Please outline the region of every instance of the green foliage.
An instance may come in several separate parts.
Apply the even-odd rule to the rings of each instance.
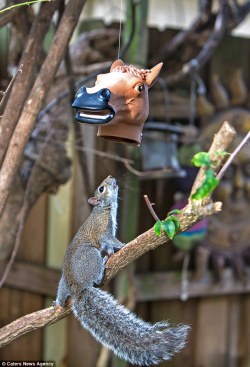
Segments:
[[[206,197],[211,193],[212,193],[214,189],[215,189],[219,182],[219,179],[216,178],[213,170],[211,169],[207,169],[209,170],[205,171],[205,178],[202,184],[201,185],[192,196],[192,199],[198,200]]]
[[[219,179],[217,179],[214,172],[213,167],[216,162],[212,162],[210,158],[209,153],[205,152],[199,152],[193,157],[192,162],[196,167],[204,167],[206,168],[205,173],[205,178],[202,184],[201,185],[192,196],[192,199],[199,200],[204,198],[210,195],[219,183]],[[223,157],[229,153],[223,151],[219,151],[215,153],[219,157]]]
[[[154,226],[154,228],[153,226],[155,234],[159,237],[161,236],[162,228],[162,221],[157,221]]]
[[[203,167],[201,166],[211,167],[211,161],[208,153],[206,152],[200,152],[196,154],[195,154],[191,161],[197,167]]]
[[[154,231],[156,235],[160,237],[162,233],[164,233],[171,239],[173,238],[176,233],[177,232],[178,232],[180,228],[180,225],[179,220],[172,214],[179,214],[181,210],[175,209],[170,212],[169,212],[167,217],[165,220],[161,221],[157,221],[154,226]]]
[[[167,234],[170,239],[172,239],[174,237],[175,231],[175,226],[174,222],[170,219],[166,219],[168,220],[162,221],[162,225],[161,227],[164,233]]]
[[[167,217],[171,216],[175,214],[178,214],[182,211],[178,209],[174,209],[169,212]]]
[[[192,163],[197,167],[205,167],[205,173],[204,171],[205,178],[201,185],[192,196],[192,199],[199,200],[204,198],[208,196],[215,189],[219,182],[219,180],[215,175],[213,167],[216,163],[215,159],[212,161],[208,152],[197,152],[192,159]],[[174,209],[168,213],[167,218],[162,221],[157,221],[154,226],[154,231],[156,235],[160,237],[164,232],[171,240],[180,229],[180,224],[178,219],[175,215],[180,213],[180,210]],[[219,157],[223,157],[229,153],[223,151],[219,151],[215,153]]]

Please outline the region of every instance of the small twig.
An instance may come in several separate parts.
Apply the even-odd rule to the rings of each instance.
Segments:
[[[157,215],[153,208],[153,206],[154,204],[149,201],[151,200],[149,200],[147,195],[144,195],[144,199],[149,210],[151,214],[156,221],[160,221],[160,219]]]
[[[94,154],[98,156],[117,161],[124,163],[124,165],[129,164],[133,164],[134,162],[135,161],[125,158],[121,157],[118,155],[114,153],[104,152],[100,150],[94,149],[89,147],[85,147],[81,145],[75,143],[75,140],[74,142],[74,148],[75,150],[79,150],[84,152]],[[48,143],[48,144],[59,145],[64,145],[64,143],[60,140],[53,139],[53,141],[49,142]],[[35,139],[42,142],[45,140],[36,136]],[[72,142],[70,141],[72,140],[68,140],[68,143]]]
[[[34,4],[34,3],[47,2],[56,1],[54,0],[34,0],[32,1],[28,1],[21,3],[15,4],[8,7],[4,8],[0,10],[0,14],[6,11],[8,11],[21,6],[28,6]]]
[[[0,103],[0,116],[1,116],[3,112],[10,94],[11,91],[14,83],[16,79],[19,72],[22,73],[22,69],[23,65],[22,63],[12,78],[9,84],[8,85],[6,90],[2,93],[3,95],[3,96]]]
[[[135,175],[142,178],[159,178],[163,177],[165,175],[170,178],[173,173],[173,171],[172,169],[167,167],[165,168],[155,169],[144,171],[140,171],[131,166],[130,162],[127,160],[128,161],[124,162],[125,165],[128,170]]]
[[[221,170],[219,172],[216,177],[220,180],[221,180],[229,166],[230,166],[233,160],[239,152],[244,146],[250,138],[250,130],[241,142],[236,148],[230,155],[230,156],[223,166]]]
[[[23,206],[21,210],[21,217],[19,225],[13,250],[12,251],[11,256],[0,280],[0,289],[4,285],[7,279],[13,265],[15,261],[20,245],[21,240],[21,236],[24,226],[25,219],[27,215],[29,207],[27,199],[27,194],[25,193]]]

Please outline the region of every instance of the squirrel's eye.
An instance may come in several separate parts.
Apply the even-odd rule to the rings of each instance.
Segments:
[[[136,90],[141,93],[144,89],[144,85],[143,84],[139,84],[135,86],[135,90]]]
[[[102,193],[105,191],[105,187],[104,186],[100,186],[98,189],[99,192]]]

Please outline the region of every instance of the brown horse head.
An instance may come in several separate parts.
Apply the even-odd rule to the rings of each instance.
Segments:
[[[75,100],[72,106],[77,109],[78,116],[77,120],[81,122],[90,123],[100,125],[98,129],[98,136],[122,142],[140,145],[143,126],[148,116],[149,111],[148,94],[148,89],[152,86],[158,75],[162,67],[162,63],[155,66],[150,70],[140,69],[132,65],[126,65],[120,60],[116,60],[111,66],[109,74],[98,74],[95,86],[91,88],[81,88],[76,97],[80,95],[81,101],[79,109],[79,103]]]

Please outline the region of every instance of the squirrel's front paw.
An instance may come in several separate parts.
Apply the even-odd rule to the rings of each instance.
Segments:
[[[64,301],[60,301],[57,299],[52,302],[52,307],[55,307],[53,308],[58,307],[65,307],[67,299],[63,300]]]
[[[107,255],[103,257],[102,262],[104,269],[107,269],[108,267],[106,264],[110,256],[108,255]]]
[[[56,306],[60,306],[58,302],[56,301],[58,300],[54,300],[52,303],[52,307],[55,308]]]

